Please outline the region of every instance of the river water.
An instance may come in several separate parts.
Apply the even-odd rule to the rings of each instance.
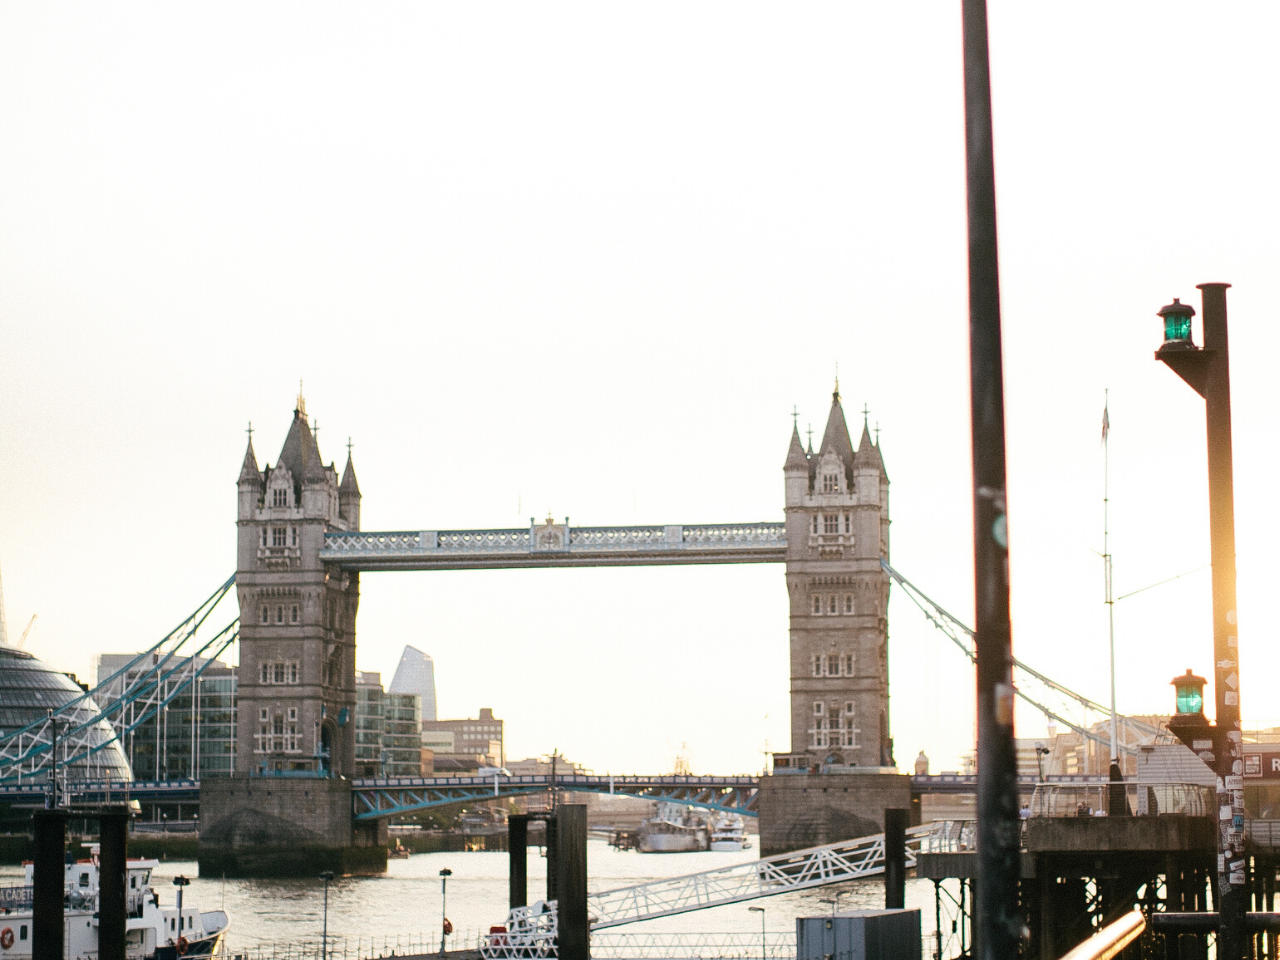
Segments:
[[[328,890],[328,931],[334,942],[333,956],[369,955],[365,946],[372,939],[375,951],[398,947],[397,953],[416,952],[423,943],[438,951],[442,912],[441,869],[448,867],[447,910],[455,932],[449,943],[450,949],[472,946],[491,925],[503,923],[507,908],[508,854],[504,852],[420,853],[406,859],[390,861],[384,876],[335,879]],[[269,956],[271,946],[319,940],[324,913],[324,885],[317,880],[245,880],[198,876],[195,862],[162,862],[152,881],[164,904],[174,902],[173,876],[191,876],[184,901],[202,910],[225,909],[232,921],[226,943],[232,951]],[[709,870],[755,859],[755,850],[726,853],[645,854],[615,850],[602,840],[588,840],[589,889],[595,892],[661,878]],[[768,931],[794,933],[795,917],[829,914],[831,906],[820,902],[840,892],[840,910],[883,907],[883,881],[869,879],[760,899]],[[741,903],[615,928],[631,932],[699,932],[761,934],[761,916]],[[907,880],[907,907],[920,907],[927,954],[934,929],[933,883],[926,880]],[[529,896],[532,901],[544,896],[545,862],[537,848],[529,849]]]

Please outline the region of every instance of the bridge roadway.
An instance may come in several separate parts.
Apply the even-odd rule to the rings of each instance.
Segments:
[[[542,793],[553,785],[550,775],[514,776],[489,777],[370,778],[353,780],[353,813],[356,820],[375,820],[453,804]],[[758,775],[716,776],[640,776],[573,774],[555,776],[557,789],[664,801],[757,817]],[[128,799],[154,803],[197,802],[201,781],[189,779],[149,781],[77,781],[69,784],[69,793],[78,802],[99,802]],[[910,776],[912,794],[975,794],[977,777],[953,774]],[[45,799],[49,784],[44,779],[0,786],[0,803],[29,803]],[[1105,777],[1085,776],[1046,776],[1047,783],[1094,784],[1106,783]],[[1019,777],[1019,787],[1030,790],[1039,782],[1033,777]]]
[[[784,523],[774,522],[724,524],[576,527],[565,524],[533,524],[523,529],[326,533],[319,560],[351,570],[421,570],[589,566],[616,566],[785,562],[787,542]]]

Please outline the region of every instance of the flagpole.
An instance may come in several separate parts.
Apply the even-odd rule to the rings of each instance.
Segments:
[[[1114,628],[1114,605],[1112,583],[1112,559],[1109,550],[1109,389],[1104,389],[1104,411],[1102,435],[1104,450],[1104,547],[1105,601],[1108,608],[1109,628],[1111,712],[1110,723],[1110,764],[1109,777],[1113,779],[1118,765],[1118,731],[1116,697],[1115,639]]]

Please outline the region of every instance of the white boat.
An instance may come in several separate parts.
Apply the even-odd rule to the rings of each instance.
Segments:
[[[748,848],[750,844],[743,819],[739,816],[726,813],[722,813],[713,820],[710,838],[710,851],[722,852],[739,851]]]
[[[166,960],[214,958],[220,955],[223,936],[230,925],[225,911],[201,911],[184,903],[180,916],[176,905],[162,907],[149,881],[159,861],[152,859],[131,859],[127,861],[126,896],[126,957],[130,960]],[[64,879],[64,956],[69,960],[98,954],[98,929],[97,906],[99,882],[98,844],[91,844],[92,857],[66,864]],[[0,960],[28,960],[32,955],[32,896],[33,864],[26,863],[26,886],[0,888]]]
[[[705,851],[709,849],[710,833],[706,817],[686,807],[664,801],[658,803],[655,816],[643,821],[639,833],[639,849],[641,853]]]

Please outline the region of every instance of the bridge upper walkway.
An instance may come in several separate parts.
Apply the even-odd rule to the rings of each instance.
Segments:
[[[576,527],[565,524],[532,525],[528,528],[438,531],[358,532],[326,534],[320,560],[354,570],[413,570],[495,568],[659,565],[784,562],[786,551],[785,524],[776,521],[722,524]]]

